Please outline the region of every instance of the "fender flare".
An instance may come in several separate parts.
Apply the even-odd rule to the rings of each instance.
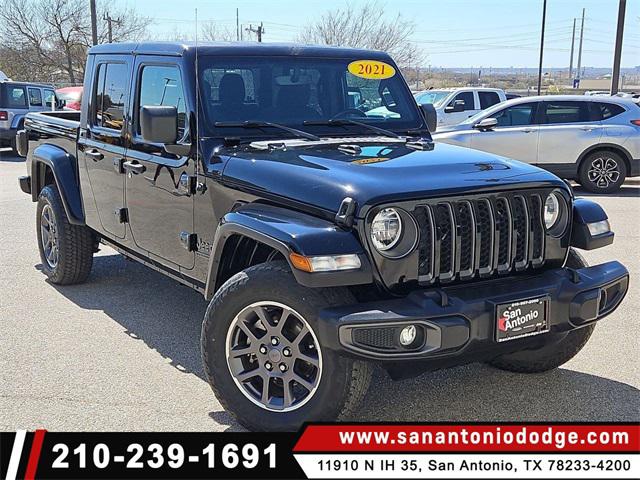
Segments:
[[[304,213],[264,204],[247,204],[223,216],[216,231],[209,260],[208,272],[204,298],[211,299],[218,288],[218,274],[225,245],[228,239],[234,235],[241,235],[263,243],[280,252],[288,263],[297,282],[307,287],[330,287],[372,283],[373,277],[369,259],[353,231],[341,229],[333,223]],[[307,256],[353,254],[357,254],[361,262],[360,269],[347,271],[308,273],[292,267],[289,257],[291,252]]]
[[[60,147],[49,144],[44,144],[39,146],[33,151],[31,159],[32,163],[32,200],[37,201],[40,190],[44,187],[44,173],[41,165],[45,165],[50,168],[53,173],[54,180],[60,194],[65,211],[70,223],[76,225],[85,225],[85,219],[80,188],[77,178],[76,159]]]

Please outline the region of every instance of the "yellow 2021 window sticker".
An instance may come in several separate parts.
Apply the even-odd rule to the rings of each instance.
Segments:
[[[348,66],[348,71],[352,74],[358,77],[368,79],[385,79],[393,77],[396,72],[394,67],[382,61],[370,60],[358,60],[351,62]]]

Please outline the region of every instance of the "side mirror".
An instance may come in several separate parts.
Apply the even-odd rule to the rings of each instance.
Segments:
[[[437,113],[435,107],[430,103],[420,104],[420,109],[425,119],[429,132],[432,133],[436,131],[437,125]]]
[[[483,119],[474,125],[473,128],[476,129],[483,131],[491,130],[497,126],[498,122],[496,118],[494,118],[489,117]]]
[[[445,107],[444,111],[447,113],[455,113],[459,112],[464,111],[465,104],[465,100],[455,100],[452,104],[450,103],[449,105]]]
[[[56,110],[60,110],[64,108],[66,105],[66,101],[61,99],[56,99],[55,104],[55,106]]]
[[[141,106],[139,122],[140,120],[141,133],[144,140],[151,143],[166,144],[175,144],[178,139],[178,118],[176,106]]]

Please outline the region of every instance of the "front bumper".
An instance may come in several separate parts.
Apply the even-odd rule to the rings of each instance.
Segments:
[[[320,312],[319,333],[322,345],[346,355],[378,361],[404,364],[408,360],[414,362],[423,360],[433,368],[486,360],[501,354],[538,346],[563,337],[567,332],[595,322],[616,309],[628,291],[629,273],[617,260],[600,265],[574,270],[563,268],[548,270],[539,274],[507,279],[497,279],[471,285],[467,284],[413,292],[405,298],[358,304],[325,309]],[[544,296],[549,299],[549,333],[498,343],[495,339],[496,305]],[[424,333],[424,341],[419,348],[403,352],[396,335],[403,327],[411,324],[418,326]]]

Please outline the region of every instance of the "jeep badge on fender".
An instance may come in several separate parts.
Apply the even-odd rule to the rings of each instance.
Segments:
[[[614,241],[606,215],[594,201],[574,198],[571,188],[556,176],[537,167],[474,150],[431,142],[436,112],[428,105],[418,107],[397,65],[386,53],[355,49],[293,45],[140,43],[98,45],[88,53],[82,110],[29,113],[15,143],[27,160],[28,175],[20,178],[20,186],[37,204],[37,234],[43,271],[54,285],[82,283],[89,275],[100,242],[202,293],[210,302],[202,325],[201,350],[206,376],[221,404],[250,430],[296,430],[306,421],[331,421],[349,416],[366,392],[374,363],[387,369],[393,378],[406,378],[427,370],[473,362],[487,362],[501,369],[526,373],[553,369],[573,358],[586,343],[597,322],[617,308],[628,290],[629,273],[616,260],[590,267],[575,249],[596,249]]]

